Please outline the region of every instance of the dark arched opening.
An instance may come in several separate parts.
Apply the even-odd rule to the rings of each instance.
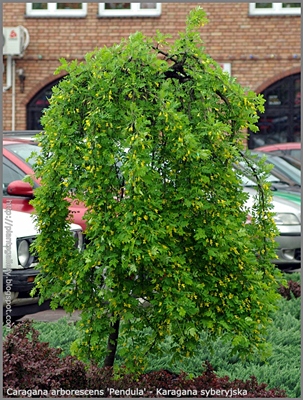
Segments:
[[[265,112],[260,117],[258,122],[259,132],[250,134],[248,145],[250,149],[265,145],[288,142],[299,142],[301,139],[301,131],[300,127],[301,119],[301,115],[300,111],[301,105],[301,75],[298,73],[286,77],[276,82],[265,89],[262,93],[266,101],[265,106]]]
[[[52,87],[56,85],[62,78],[60,78],[47,85],[36,94],[27,105],[27,130],[41,130],[42,128],[40,121],[44,109],[48,107],[49,103],[48,99],[52,96]]]

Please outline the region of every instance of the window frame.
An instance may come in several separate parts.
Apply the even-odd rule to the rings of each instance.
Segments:
[[[47,9],[39,10],[34,10],[31,6],[36,3],[26,3],[26,16],[29,17],[66,17],[70,18],[75,17],[85,17],[87,14],[87,3],[81,3],[82,5],[82,9],[57,9],[57,4],[59,3],[55,3],[51,2],[53,3],[45,3],[48,5]]]
[[[101,17],[157,17],[161,15],[161,3],[154,3],[156,4],[156,8],[150,9],[146,8],[142,9],[140,8],[140,4],[145,2],[141,2],[135,3],[130,2],[131,8],[129,9],[105,9],[105,4],[107,3],[99,3],[98,6],[98,16]]]
[[[291,7],[287,8],[287,7],[283,8],[282,5],[284,3],[272,3],[272,7],[270,8],[256,8],[256,4],[259,4],[257,3],[249,3],[249,15],[252,16],[256,15],[257,16],[267,16],[265,15],[272,16],[286,15],[293,16],[297,16],[301,15],[301,7]]]

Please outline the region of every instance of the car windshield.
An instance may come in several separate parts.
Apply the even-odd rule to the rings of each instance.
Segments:
[[[247,165],[244,161],[240,161],[239,163],[238,161],[238,166],[242,168],[241,169],[244,175],[243,174],[243,179],[242,179],[245,186],[252,186],[253,181],[246,176],[245,177],[245,173],[247,166]],[[286,182],[282,182],[280,179],[273,175],[269,173],[268,172],[266,179],[267,182],[272,183],[284,183]],[[254,163],[254,168],[257,169],[257,167]],[[255,181],[254,184],[255,185],[256,185]]]
[[[282,173],[283,173],[288,177],[298,184],[301,184],[301,172],[299,169],[295,167],[285,160],[277,156],[270,156],[272,157],[268,157],[268,163],[269,163],[273,164],[276,169]]]
[[[29,143],[17,143],[13,144],[10,144],[5,146],[5,148],[32,167],[33,167],[37,157],[41,152],[41,147],[40,147],[35,144]],[[37,154],[33,155],[34,151]]]
[[[300,160],[301,160],[301,150],[299,149],[293,149],[290,151],[290,155],[294,158]]]
[[[253,187],[257,186],[256,182],[255,182],[251,180],[247,177],[245,175],[241,175],[242,185],[245,187]]]
[[[285,160],[278,156],[268,155],[266,153],[266,162],[273,165],[274,166],[274,170],[283,174],[294,182],[299,185],[301,185],[301,170],[295,167]],[[264,153],[256,152],[252,152],[252,154],[256,154],[259,158],[264,157]]]

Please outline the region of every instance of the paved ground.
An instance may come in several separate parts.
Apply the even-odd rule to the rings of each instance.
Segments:
[[[56,310],[47,310],[39,312],[34,314],[30,314],[25,316],[18,321],[21,321],[26,319],[35,320],[33,321],[51,322],[56,321],[61,318],[66,317],[72,321],[78,321],[80,312],[78,311],[75,312],[71,315],[67,314],[63,309],[58,309]]]

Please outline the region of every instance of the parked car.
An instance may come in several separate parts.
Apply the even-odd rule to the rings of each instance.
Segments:
[[[272,171],[271,169],[271,174],[279,177],[279,179],[288,183],[291,185],[296,186],[294,185],[301,187],[301,170],[296,167],[281,157],[277,155],[272,155],[269,153],[265,154],[261,152],[253,151],[250,153],[254,155],[259,159],[265,156],[266,158],[266,163],[274,165]]]
[[[30,297],[30,292],[34,285],[34,281],[39,271],[34,268],[38,263],[37,255],[32,252],[31,245],[39,234],[30,213],[19,211],[15,211],[11,207],[13,201],[9,200],[4,204],[3,213],[3,310],[3,321],[9,325],[16,320],[27,314],[32,314],[49,308],[49,300],[40,305],[38,303],[39,297]],[[82,229],[79,225],[71,224],[71,233],[75,239],[75,246],[82,251],[83,243]]]
[[[273,173],[269,173],[267,177],[267,182],[271,184],[271,189],[276,192],[276,195],[282,194],[284,197],[285,193],[282,192],[287,192],[299,194],[301,197],[301,187],[293,182],[293,181],[289,179],[285,179],[287,178],[281,174],[275,172],[273,175]],[[234,168],[241,172],[245,177],[246,173],[247,166],[246,162],[242,161],[243,162],[238,162],[234,164]],[[256,183],[257,181],[258,180],[249,174],[250,178],[251,179]],[[255,168],[257,169],[257,167],[255,164]]]
[[[3,131],[3,136],[6,137],[11,138],[24,140],[24,139],[28,140],[35,141],[35,136],[40,133],[42,132],[38,130],[22,130],[20,131]]]
[[[21,249],[26,249],[26,241],[31,241],[37,234],[31,221],[31,214],[35,211],[29,201],[33,198],[35,188],[39,186],[39,181],[34,178],[34,187],[22,180],[28,175],[33,176],[34,174],[33,168],[34,159],[26,161],[33,151],[38,152],[41,150],[34,141],[34,135],[38,132],[27,132],[26,134],[22,133],[11,134],[10,137],[4,134],[3,145],[3,210],[7,209],[9,203],[10,214],[14,216],[13,225],[15,230],[12,236],[14,243],[21,238],[24,238]],[[18,248],[13,247],[15,254],[12,263],[12,281],[13,285],[10,292],[13,297],[12,308],[10,316],[12,320],[19,318],[28,313],[34,313],[48,307],[47,301],[44,305],[38,306],[37,299],[30,299],[29,292],[33,285],[33,281],[38,272],[33,267],[34,265],[23,267],[18,264],[16,260]],[[85,208],[83,205],[72,202],[70,206],[70,211],[73,216],[73,230],[75,232],[81,229],[81,238],[83,238],[82,232],[85,228],[85,222],[83,219]],[[3,268],[3,287],[6,287],[5,275],[6,271],[4,263]]]
[[[299,142],[285,142],[287,143],[282,143],[270,145],[267,145],[255,148],[254,150],[260,152],[264,152],[273,154],[278,155],[287,155],[292,157],[300,161],[301,159],[301,143]]]
[[[39,181],[34,178],[34,187],[32,188],[30,184],[26,182],[21,182],[26,175],[34,176],[33,165],[35,159],[33,158],[27,161],[33,152],[39,153],[41,149],[33,140],[31,137],[16,135],[16,137],[4,137],[3,142],[3,203],[8,199],[12,200],[12,210],[31,213],[35,210],[33,208],[29,203],[33,196],[34,189],[39,186]],[[86,226],[83,217],[86,210],[83,204],[78,204],[75,202],[71,202],[70,211],[73,217],[72,223],[73,222],[81,226],[84,232]],[[8,191],[8,185],[10,186],[10,190]]]
[[[273,194],[273,211],[275,214],[275,222],[280,234],[276,239],[278,245],[277,252],[277,259],[273,261],[281,270],[291,272],[300,271],[301,265],[301,198],[300,194],[276,190]],[[248,208],[251,208],[253,204],[253,198],[257,193],[256,188],[256,183],[243,176],[243,182],[244,190],[250,195],[247,204]]]
[[[282,159],[284,160],[293,166],[301,171],[301,161],[289,155],[279,154],[278,156]],[[276,155],[275,153],[271,153],[269,154]]]

